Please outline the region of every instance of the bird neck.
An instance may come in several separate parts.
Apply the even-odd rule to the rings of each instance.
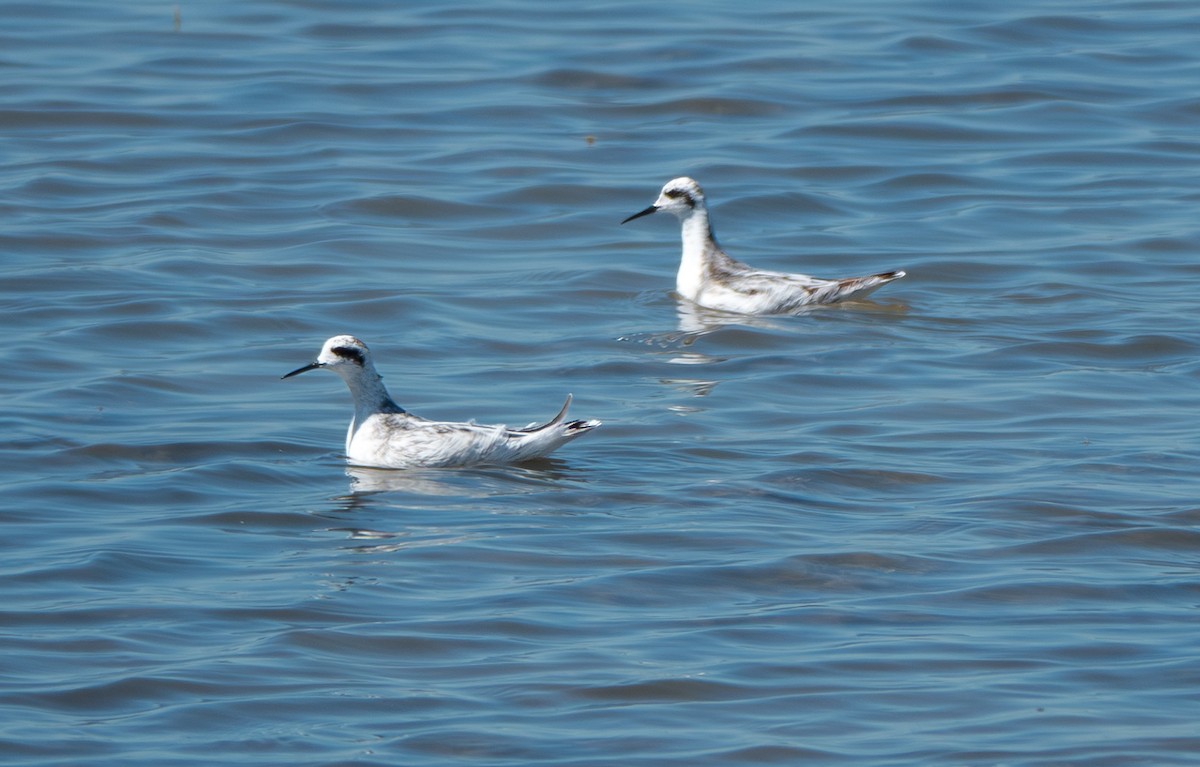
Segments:
[[[706,210],[698,207],[681,220],[682,254],[677,279],[677,291],[685,297],[694,300],[700,292],[709,261],[714,251],[718,250]]]
[[[405,412],[391,398],[379,374],[371,366],[363,369],[360,375],[347,378],[346,382],[351,392],[355,406],[355,423],[362,423],[365,418],[378,413],[401,413]]]

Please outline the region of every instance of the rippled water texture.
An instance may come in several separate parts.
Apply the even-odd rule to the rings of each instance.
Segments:
[[[1,3],[0,299],[8,331],[3,349],[0,761],[20,765],[687,765],[1191,766],[1200,752],[1198,385],[1200,14],[1194,2],[636,3],[63,3]],[[340,453],[350,406],[343,384],[325,372],[279,381],[339,332],[367,340],[397,401],[423,416],[521,424],[551,416],[569,391],[575,416],[606,424],[539,465],[471,471],[348,471]],[[754,266],[836,277],[906,269],[870,302],[760,320],[700,312],[672,297],[679,228],[665,215],[617,225],[683,173],[704,183],[721,243]]]

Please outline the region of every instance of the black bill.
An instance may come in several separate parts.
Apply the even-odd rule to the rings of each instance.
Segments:
[[[317,368],[323,367],[322,363],[313,362],[312,363],[292,371],[281,377],[282,380]]]
[[[654,204],[645,209],[628,217],[620,223],[623,224],[638,218],[655,213],[658,209]]]

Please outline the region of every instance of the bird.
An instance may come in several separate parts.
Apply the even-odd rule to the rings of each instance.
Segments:
[[[509,464],[540,458],[600,425],[598,420],[565,420],[572,398],[570,394],[556,417],[543,424],[532,424],[522,428],[429,420],[407,412],[392,399],[374,365],[371,353],[365,343],[351,335],[336,335],[326,341],[315,361],[284,375],[283,380],[314,369],[327,369],[339,375],[349,388],[354,402],[354,415],[347,430],[345,454],[352,465],[376,468],[441,468]]]
[[[851,297],[863,297],[881,286],[905,276],[905,272],[898,270],[860,277],[830,279],[755,269],[727,255],[714,238],[702,188],[690,177],[678,177],[666,183],[654,204],[624,219],[621,224],[661,211],[673,213],[681,222],[682,252],[675,289],[683,297],[703,307],[742,314],[793,314],[813,305],[834,303]]]

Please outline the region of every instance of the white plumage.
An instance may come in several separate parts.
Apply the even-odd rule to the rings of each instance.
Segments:
[[[514,428],[499,425],[430,421],[407,412],[392,400],[375,368],[368,347],[354,336],[338,335],[327,340],[315,361],[282,377],[287,378],[313,369],[324,368],[335,372],[345,381],[353,397],[355,413],[347,432],[345,451],[349,461],[355,465],[384,468],[455,467],[515,463],[545,456],[564,444],[600,425],[599,421],[565,420],[571,395],[556,416],[545,424]]]
[[[885,284],[906,275],[901,270],[860,277],[829,279],[755,269],[728,256],[717,243],[710,224],[703,191],[697,182],[686,176],[667,182],[654,204],[624,220],[621,224],[662,210],[674,214],[681,222],[682,254],[675,287],[680,295],[704,307],[746,314],[789,314],[810,305],[831,303],[851,297],[863,297]]]

